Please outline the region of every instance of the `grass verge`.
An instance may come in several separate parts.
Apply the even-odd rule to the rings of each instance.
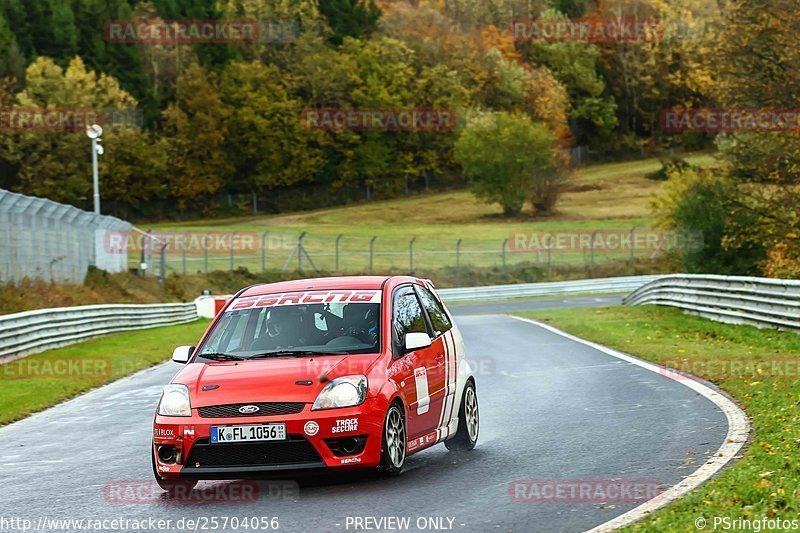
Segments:
[[[173,345],[194,344],[205,330],[209,321],[199,320],[190,323],[114,334],[73,345],[36,354],[0,365],[0,386],[4,392],[0,396],[0,426],[16,421],[94,388],[101,386],[145,368],[169,360]]]
[[[533,233],[563,233],[565,239],[577,235],[592,236],[609,232],[627,234],[634,231],[644,240],[657,225],[649,203],[665,182],[648,179],[647,175],[661,168],[661,161],[653,159],[599,164],[579,169],[551,216],[535,216],[527,211],[515,217],[504,217],[498,204],[485,204],[467,190],[454,190],[301,212],[194,221],[150,223],[143,225],[175,240],[168,261],[170,270],[176,272],[205,270],[205,249],[194,243],[208,242],[210,270],[228,267],[230,259],[230,241],[235,230],[241,243],[234,257],[235,264],[256,271],[262,270],[262,260],[268,269],[279,269],[298,261],[292,253],[300,233],[305,232],[303,247],[319,270],[347,273],[368,271],[371,264],[377,272],[404,269],[431,271],[459,265],[480,268],[500,268],[505,261],[508,265],[528,263],[566,268],[584,268],[587,263],[605,263],[628,259],[629,253],[623,249],[607,250],[595,249],[594,259],[587,258],[586,247],[565,246],[549,254],[527,249],[513,250],[516,238]],[[694,165],[708,167],[715,163],[710,154],[692,154],[686,159]],[[187,258],[177,251],[182,238],[187,242]],[[642,258],[648,257],[654,249],[641,248],[636,253]],[[133,268],[138,260],[134,253],[130,258]],[[507,253],[503,253],[503,242],[507,239]],[[262,258],[262,241],[267,252]],[[411,253],[413,239],[413,268]]]
[[[695,519],[702,516],[712,525],[714,517],[755,520],[796,518],[800,509],[800,405],[800,334],[724,324],[682,314],[676,309],[648,306],[536,311],[520,315],[544,321],[578,336],[660,364],[693,373],[716,384],[731,395],[748,412],[753,424],[753,437],[741,460],[707,483],[627,530],[664,531],[695,531]]]

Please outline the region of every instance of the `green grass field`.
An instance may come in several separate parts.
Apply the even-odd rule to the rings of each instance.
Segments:
[[[752,441],[741,459],[722,473],[683,498],[627,529],[651,531],[694,531],[694,520],[702,515],[711,524],[714,516],[757,520],[765,517],[796,518],[800,510],[800,383],[798,360],[800,349],[800,334],[721,324],[697,317],[682,314],[676,309],[647,306],[558,310],[524,313],[525,316],[545,321],[578,336],[663,365],[697,373],[725,390],[746,410],[752,421],[753,429]]]
[[[185,324],[119,333],[52,350],[0,365],[0,384],[4,392],[0,396],[0,425],[5,425],[57,404],[89,390],[109,383],[127,375],[170,359],[172,348],[179,344],[195,344],[210,323],[206,319]]]
[[[307,232],[304,242],[307,252],[318,269],[330,272],[367,272],[370,268],[370,241],[374,236],[372,267],[375,271],[411,269],[409,241],[414,238],[414,271],[422,271],[454,266],[499,267],[503,265],[503,240],[511,239],[505,258],[506,265],[525,263],[557,265],[580,265],[591,263],[590,255],[581,251],[558,251],[551,254],[512,251],[514,232],[578,232],[586,234],[607,230],[645,232],[656,225],[649,208],[649,201],[664,183],[647,179],[645,175],[662,167],[658,159],[596,165],[578,170],[552,217],[522,216],[504,219],[499,206],[485,204],[465,190],[413,196],[299,213],[149,225],[145,227],[161,232],[171,232],[176,239],[187,231],[195,234],[186,258],[186,272],[204,271],[206,267],[202,246],[203,233],[212,231],[212,240],[220,233],[239,232],[239,239],[249,239],[253,246],[243,244],[234,251],[234,266],[244,266],[253,271],[262,271],[261,237],[268,229],[266,261],[267,269],[282,269],[290,256],[300,233]],[[210,245],[208,270],[227,269],[230,265],[229,241],[222,240]],[[169,269],[182,273],[184,267],[179,245],[168,256]],[[698,154],[686,158],[693,164],[706,167],[715,164],[712,155]],[[594,262],[628,259],[628,253],[597,253]],[[338,267],[336,260],[336,237],[340,234]],[[288,264],[298,266],[296,254]],[[456,257],[457,243],[460,239],[460,254]]]

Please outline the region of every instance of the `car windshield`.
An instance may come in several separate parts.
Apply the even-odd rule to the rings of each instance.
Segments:
[[[311,355],[369,353],[378,352],[380,303],[348,302],[304,304],[264,306],[236,309],[234,305],[218,320],[198,353],[199,357],[209,360],[229,360]]]

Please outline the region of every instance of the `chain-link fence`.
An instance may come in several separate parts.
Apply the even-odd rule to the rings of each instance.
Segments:
[[[127,254],[118,244],[105,241],[111,231],[126,232],[133,228],[130,224],[114,217],[98,215],[70,206],[44,199],[26,196],[0,189],[0,282],[18,281],[25,277],[57,281],[82,282],[90,264],[111,272],[126,270],[128,262]]]
[[[514,230],[504,238],[418,236],[390,231],[377,235],[314,232],[310,233],[283,228],[228,230],[183,230],[143,232],[114,217],[100,216],[70,206],[0,190],[0,282],[14,281],[26,277],[60,281],[82,282],[89,264],[113,272],[130,269],[144,275],[156,275],[163,281],[171,273],[189,273],[233,270],[242,266],[252,272],[363,273],[405,272],[424,273],[446,268],[491,268],[504,271],[531,264],[546,271],[585,269],[590,276],[594,268],[605,263],[654,258],[676,248],[702,246],[702,236],[679,235],[646,228],[547,231]]]
[[[288,271],[339,273],[425,272],[445,268],[492,268],[506,270],[522,265],[535,265],[544,269],[583,268],[589,270],[610,261],[633,261],[656,258],[678,247],[695,246],[700,242],[696,236],[683,236],[657,230],[633,227],[618,230],[570,231],[549,232],[537,231],[515,231],[501,239],[461,238],[450,239],[429,237],[311,233],[280,229],[227,231],[223,230],[152,231],[145,234],[131,233],[118,239],[127,239],[131,268],[146,272],[185,273],[208,272],[243,267],[253,272]]]

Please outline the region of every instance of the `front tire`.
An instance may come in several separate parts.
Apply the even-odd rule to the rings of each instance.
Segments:
[[[156,467],[155,450],[151,451],[151,459],[154,477],[157,483],[164,491],[168,493],[169,497],[181,497],[188,498],[190,492],[194,489],[198,482],[197,480],[173,479],[167,479],[161,478],[158,474]]]
[[[400,474],[404,465],[406,456],[406,437],[405,418],[402,409],[396,404],[392,404],[387,412],[384,427],[382,440],[381,463],[381,470],[385,475],[396,476]]]
[[[445,441],[445,445],[449,451],[466,451],[474,449],[477,442],[479,430],[479,416],[477,396],[475,390],[475,386],[472,381],[468,381],[465,387],[459,412],[459,419],[457,432],[453,438]]]

